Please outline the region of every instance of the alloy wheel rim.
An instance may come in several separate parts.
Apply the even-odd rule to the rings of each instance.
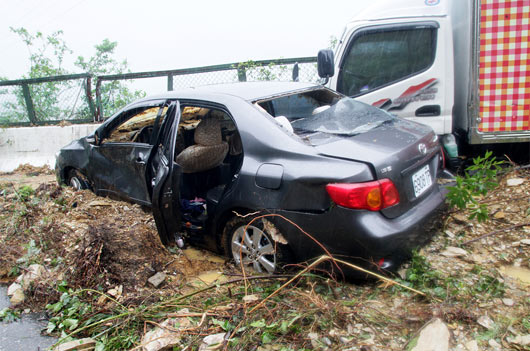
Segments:
[[[256,271],[260,273],[268,273],[272,274],[276,269],[276,254],[273,243],[270,239],[268,235],[259,228],[251,225],[250,226],[242,225],[233,234],[231,243],[232,255],[237,265],[240,265],[242,260],[244,266],[250,266]]]
[[[79,190],[81,189],[81,184],[78,178],[76,177],[72,177],[70,180],[70,184],[74,189]]]

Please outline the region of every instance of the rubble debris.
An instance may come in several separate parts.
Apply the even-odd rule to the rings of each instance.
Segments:
[[[12,283],[8,288],[7,293],[8,296],[13,296],[16,290],[22,289],[22,286],[19,284],[15,282],[16,283]]]
[[[446,257],[462,257],[467,255],[468,254],[466,250],[456,247],[448,247],[440,254]]]
[[[478,344],[476,340],[471,340],[467,342],[466,341],[465,347],[467,351],[480,351]]]
[[[412,339],[411,343],[415,342],[415,346],[410,351],[445,351],[449,350],[449,346],[450,334],[449,330],[443,321],[439,318],[435,318],[422,327],[419,332],[417,338]]]
[[[482,315],[484,316],[479,317],[477,321],[478,324],[489,330],[494,328],[495,324],[492,319],[488,316],[486,315]]]
[[[25,296],[24,291],[22,288],[18,288],[20,289],[15,290],[11,296],[10,299],[10,303],[14,306],[15,306],[25,301],[26,297]]]
[[[43,265],[37,264],[31,264],[25,271],[24,273],[17,277],[16,282],[22,285],[23,289],[26,290],[28,289],[31,283],[43,277],[43,276],[46,272],[46,270]]]
[[[148,281],[151,284],[156,288],[157,288],[163,283],[166,278],[166,273],[162,272],[159,272],[149,278]]]
[[[144,351],[156,351],[169,349],[179,345],[182,338],[182,336],[178,329],[190,327],[191,323],[188,318],[171,318],[165,320],[153,329],[143,335],[141,342]],[[178,313],[182,314],[189,313],[189,309],[181,309]]]
[[[519,186],[520,185],[524,183],[524,179],[520,178],[511,178],[507,180],[507,185],[511,187]]]
[[[199,348],[199,351],[217,350],[220,349],[223,343],[225,338],[227,335],[227,333],[216,333],[218,334],[209,335],[204,338]]]
[[[61,344],[53,348],[52,351],[85,351],[94,350],[96,345],[96,343],[94,339],[90,338],[82,338],[84,339],[80,339],[67,342]]]

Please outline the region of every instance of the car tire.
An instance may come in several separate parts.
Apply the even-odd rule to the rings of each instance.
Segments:
[[[70,186],[76,190],[81,190],[90,188],[88,181],[85,176],[81,174],[78,170],[74,169],[71,169],[68,174],[67,185]]]
[[[224,253],[235,261],[236,266],[241,267],[241,257],[243,261],[245,268],[250,266],[258,273],[272,274],[281,271],[285,263],[291,262],[292,255],[289,246],[273,241],[271,234],[266,231],[264,224],[263,219],[258,219],[250,223],[254,217],[235,217],[226,223],[222,238]],[[246,228],[247,235],[246,239],[242,244],[243,234]]]

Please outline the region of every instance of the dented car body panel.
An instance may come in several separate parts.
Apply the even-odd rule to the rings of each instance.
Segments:
[[[279,231],[297,260],[307,260],[323,254],[322,249],[286,220],[291,220],[313,236],[332,253],[366,261],[388,260],[384,268],[395,269],[411,249],[425,242],[430,236],[427,225],[437,219],[444,200],[435,181],[441,166],[440,148],[436,137],[429,127],[398,119],[372,107],[344,101],[344,97],[323,87],[297,83],[240,83],[183,90],[140,100],[124,108],[101,125],[93,135],[73,142],[61,150],[57,158],[56,170],[59,181],[67,184],[72,169],[79,171],[97,194],[114,196],[152,207],[162,241],[167,243],[176,232],[185,233],[186,239],[217,251],[227,251],[224,241],[225,227],[234,216],[256,212],[274,215],[267,218]],[[366,184],[388,178],[395,186],[399,203],[375,211],[343,207],[334,203],[326,186],[330,184]],[[368,126],[363,122],[350,128],[348,106],[379,122]],[[203,157],[202,169],[196,171],[196,161]],[[188,161],[186,155],[196,155],[197,159]],[[144,124],[135,127],[136,119]]]

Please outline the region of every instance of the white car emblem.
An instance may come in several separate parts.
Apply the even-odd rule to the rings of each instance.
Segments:
[[[421,143],[418,146],[418,150],[419,150],[421,154],[425,155],[427,153],[427,149],[425,144]]]

